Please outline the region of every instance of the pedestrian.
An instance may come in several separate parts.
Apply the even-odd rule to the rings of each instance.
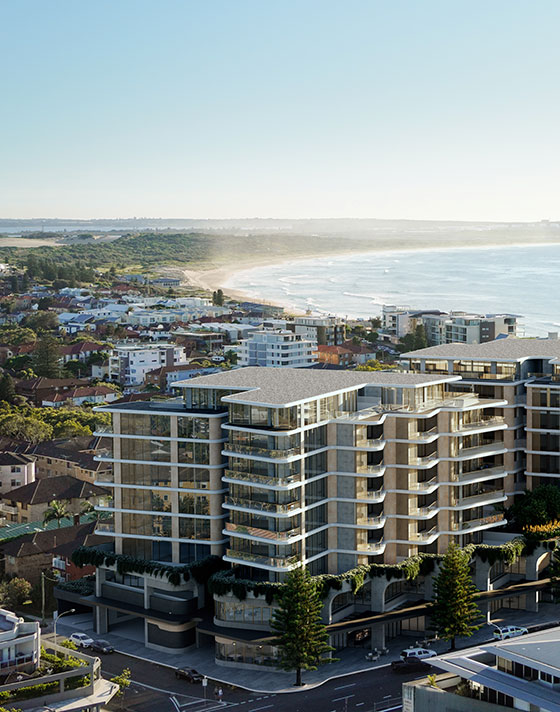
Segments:
[[[218,691],[218,699],[221,703],[223,696],[223,689],[220,687]]]

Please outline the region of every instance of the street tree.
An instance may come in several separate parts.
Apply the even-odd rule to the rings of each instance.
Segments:
[[[121,701],[121,709],[124,701],[124,696],[126,691],[131,683],[131,672],[129,668],[124,668],[120,674],[115,676],[109,680],[111,682],[118,685],[118,690],[116,695]]]
[[[455,649],[457,636],[470,637],[480,626],[481,613],[474,600],[477,590],[472,580],[469,564],[470,554],[453,542],[449,546],[448,550],[443,559],[440,571],[434,582],[434,597],[431,615],[432,621],[440,637],[451,642],[451,650]]]
[[[278,666],[283,670],[296,672],[296,686],[302,686],[302,670],[316,670],[319,665],[332,662],[333,658],[323,657],[334,650],[328,643],[328,633],[321,619],[323,604],[316,584],[305,567],[299,567],[288,574],[285,585],[271,623],[271,628],[278,637],[272,643],[280,648]]]

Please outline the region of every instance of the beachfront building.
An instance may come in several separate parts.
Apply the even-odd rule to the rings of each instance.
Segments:
[[[113,501],[97,508],[105,513],[98,530],[116,554],[177,566],[203,560],[210,554],[218,555],[240,582],[282,582],[289,571],[302,563],[314,574],[341,574],[359,565],[400,562],[414,555],[445,553],[450,542],[503,544],[514,536],[500,533],[506,519],[496,507],[513,495],[507,461],[511,447],[503,397],[460,391],[461,376],[452,374],[332,371],[302,369],[244,368],[191,379],[180,384],[182,399],[107,405],[99,409],[113,414],[112,452],[98,457],[113,466],[97,483],[112,490]],[[248,591],[239,599],[228,586],[214,594],[215,615],[209,619],[199,610],[205,605],[204,586],[194,579],[171,581],[149,567],[123,575],[114,563],[97,566],[95,609],[96,632],[103,634],[136,616],[148,647],[175,652],[211,637],[218,661],[251,665],[258,658],[272,661],[275,653],[267,642],[273,603]],[[437,566],[417,579],[373,578],[357,594],[346,580],[325,599],[324,615],[334,647],[341,648],[366,639],[377,646],[406,630],[415,635],[426,628],[426,612],[393,614],[408,601],[428,600]],[[549,554],[538,551],[519,568],[494,571],[486,563],[477,569],[477,587],[499,596],[498,586],[514,575],[536,582]],[[523,605],[537,606],[537,588],[522,589]],[[369,612],[370,618],[356,621],[356,612]]]
[[[319,345],[334,346],[342,345],[346,338],[346,324],[342,318],[334,316],[314,316],[307,314],[303,316],[296,316],[293,321],[287,322],[286,328],[291,330],[307,339],[315,342]]]
[[[382,309],[382,328],[378,331],[381,338],[396,344],[403,337],[414,332],[417,326],[422,325],[425,330],[428,343],[434,346],[449,343],[458,343],[475,344],[488,342],[500,337],[517,335],[517,316],[508,314],[490,314],[486,315],[474,314],[460,311],[444,312],[437,310],[412,310],[408,307],[390,305],[384,305]]]
[[[278,368],[302,368],[313,366],[317,361],[317,342],[284,329],[263,329],[254,331],[247,337],[230,348],[237,354],[239,366],[254,366]]]
[[[178,345],[157,343],[159,344],[132,344],[118,345],[110,352],[108,377],[126,386],[132,386],[142,384],[147,373],[159,367],[175,366],[187,362],[184,348]]]
[[[421,712],[425,710],[463,712],[500,712],[508,709],[527,710],[534,712],[560,712],[560,626],[514,639],[484,645],[464,651],[457,651],[429,660],[439,673],[434,684],[430,684],[425,679],[404,683],[403,688],[403,699],[409,712]]]
[[[450,344],[414,351],[403,355],[402,363],[415,373],[456,375],[462,378],[456,390],[476,393],[484,397],[505,399],[507,405],[501,410],[506,426],[503,437],[508,450],[504,455],[504,465],[507,472],[506,491],[509,497],[545,483],[560,483],[560,373],[560,341],[556,338],[542,339],[502,339],[479,345]]]

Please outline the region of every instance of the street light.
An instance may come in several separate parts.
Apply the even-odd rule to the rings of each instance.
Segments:
[[[53,618],[54,636],[54,641],[55,647],[57,642],[57,637],[56,628],[58,620],[63,616],[67,614],[74,613],[76,612],[76,609],[72,608],[56,616],[56,618]]]

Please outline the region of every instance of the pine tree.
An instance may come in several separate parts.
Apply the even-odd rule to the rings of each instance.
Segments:
[[[8,403],[13,403],[15,399],[16,394],[15,389],[14,382],[12,378],[9,374],[4,374],[0,380],[0,401],[4,401]]]
[[[32,365],[34,370],[37,375],[49,378],[59,378],[61,369],[60,360],[60,344],[52,337],[47,335],[37,340],[34,352],[32,358]]]
[[[454,650],[457,636],[469,637],[482,626],[475,621],[481,619],[481,613],[474,600],[474,596],[477,590],[472,581],[469,565],[469,554],[454,543],[451,543],[443,560],[440,572],[434,582],[434,598],[431,618],[440,637],[451,642],[451,649]]]
[[[271,628],[279,637],[272,642],[281,649],[278,666],[285,671],[296,671],[296,686],[302,686],[302,670],[316,670],[318,665],[333,662],[332,658],[322,657],[334,649],[328,645],[328,634],[325,626],[321,620],[322,602],[316,585],[306,568],[300,567],[288,573],[284,590],[271,622]]]

